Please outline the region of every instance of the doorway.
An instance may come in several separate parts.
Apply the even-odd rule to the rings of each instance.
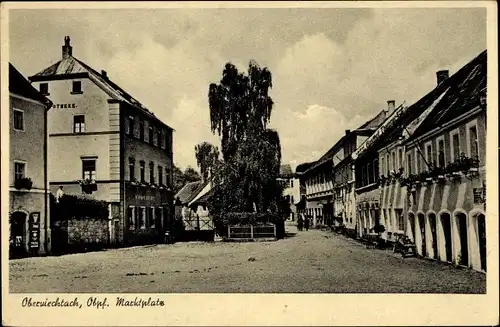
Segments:
[[[18,211],[11,214],[10,243],[9,250],[10,258],[18,258],[26,255],[25,242],[25,233],[27,217],[26,213]]]
[[[458,261],[457,263],[460,265],[468,266],[469,262],[468,257],[469,257],[468,250],[468,243],[467,222],[467,218],[465,214],[461,213],[456,213],[456,219],[458,230],[460,249]]]
[[[486,232],[485,219],[485,215],[481,214],[479,214],[477,219],[478,229],[478,234],[479,248],[481,264],[481,269],[486,272],[486,256],[487,258],[486,251]]]
[[[446,261],[448,262],[452,262],[452,241],[451,222],[451,218],[449,214],[447,213],[442,213],[440,217],[441,223],[443,230],[444,238],[444,242],[446,257]]]
[[[431,234],[431,238],[433,254],[433,259],[438,259],[438,250],[437,237],[436,220],[436,216],[433,212],[428,215]]]
[[[422,256],[426,256],[426,239],[425,222],[425,218],[424,214],[420,213],[422,214],[418,214],[418,221],[421,238],[421,252]]]
[[[413,242],[416,242],[416,238],[415,221],[415,217],[413,213],[408,213],[408,218],[411,230],[409,236],[412,238]]]

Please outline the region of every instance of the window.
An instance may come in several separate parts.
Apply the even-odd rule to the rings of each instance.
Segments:
[[[21,110],[17,109],[13,109],[13,126],[14,130],[20,131],[24,131],[24,112]]]
[[[162,208],[156,208],[155,211],[155,222],[159,222],[161,227],[162,224],[162,210],[163,212]]]
[[[385,162],[384,157],[381,157],[380,159],[381,165],[380,170],[381,168],[381,174],[384,175],[385,175]]]
[[[430,143],[426,144],[426,156],[427,166],[432,165],[433,165],[432,145],[432,144],[433,143]],[[428,167],[425,168],[428,169]]]
[[[446,164],[445,159],[445,155],[444,148],[445,150],[444,143],[444,137],[442,137],[437,139],[437,152],[438,158],[437,163],[438,167],[445,167]]]
[[[150,228],[155,228],[155,211],[154,207],[150,207],[149,209],[148,207],[148,220],[149,220],[148,224]]]
[[[456,131],[452,132],[451,135],[451,159],[450,157],[451,162],[453,162],[457,160],[460,155],[460,148],[459,133],[457,129]]]
[[[157,127],[156,134],[156,144],[159,148],[161,145],[161,137],[162,133],[160,129],[158,128]]]
[[[83,115],[75,115],[73,121],[74,119],[74,125],[73,132],[76,133],[81,133],[85,132],[85,116]]]
[[[153,126],[150,124],[148,127],[148,133],[149,131],[148,138],[148,142],[151,144],[153,144],[153,139],[154,135]]]
[[[169,186],[171,186],[171,179],[170,170],[169,168],[165,168],[166,181],[166,185]]]
[[[48,83],[41,83],[40,86],[40,93],[43,95],[49,95],[48,88]]]
[[[72,86],[72,93],[76,93],[77,94],[82,93],[82,85],[81,81],[73,81]]]
[[[21,179],[24,178],[25,178],[26,170],[26,163],[22,162],[16,162],[18,161],[14,162],[14,178],[16,181]]]
[[[166,145],[166,138],[165,140],[166,133],[164,129],[163,130],[162,128],[160,137],[161,141],[161,148],[164,149],[165,149]],[[160,142],[159,143],[160,145]]]
[[[407,163],[408,175],[412,174],[412,166],[413,162],[412,161],[412,157],[411,153],[408,153],[407,156]]]
[[[398,231],[403,231],[404,229],[404,219],[403,210],[401,209],[395,209],[396,216],[397,220],[397,227]]]
[[[129,158],[129,180],[131,181],[135,180],[135,159],[133,158]]]
[[[293,180],[289,181],[291,182],[291,186],[293,189]]]
[[[129,206],[127,209],[127,218],[130,231],[131,230],[135,229],[135,211],[133,206]]]
[[[154,174],[154,163],[152,162],[150,162],[149,167],[149,173],[150,183],[153,184],[155,183]]]
[[[397,164],[396,161],[396,152],[394,151],[393,150],[392,155],[391,170],[394,171],[396,171]]]
[[[366,171],[367,179],[367,184],[371,184],[372,182],[371,174],[372,168],[371,170],[371,165],[369,162],[367,165],[367,173]]]
[[[145,163],[144,161],[140,161],[140,180],[141,182],[145,182]]]
[[[145,229],[146,227],[146,208],[144,207],[140,207],[139,210],[140,227],[141,229]]]
[[[477,124],[476,126],[475,120],[472,124],[468,125],[467,126],[468,146],[468,155],[469,157],[474,159],[479,158],[478,141]]]
[[[144,122],[145,121],[141,120],[139,122],[139,139],[144,140]]]
[[[87,179],[94,180],[96,179],[96,160],[94,159],[82,159],[82,171],[83,179]]]
[[[132,135],[134,134],[135,122],[135,121],[134,117],[130,116],[127,118],[128,124],[128,129],[126,131],[127,134]]]
[[[387,169],[385,173],[386,176],[389,176],[390,172],[390,167],[391,163],[390,162],[390,158],[389,154],[386,154],[386,163],[387,163],[386,167]]]
[[[403,166],[403,153],[402,149],[398,149],[398,161],[399,159],[398,167],[402,168]]]
[[[163,168],[162,166],[158,166],[158,181],[159,185],[163,185]]]

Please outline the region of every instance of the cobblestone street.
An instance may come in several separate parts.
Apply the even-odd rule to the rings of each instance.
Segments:
[[[295,226],[286,226],[292,237],[275,242],[241,243],[178,243],[174,245],[147,246],[70,255],[58,257],[30,258],[10,261],[10,292],[102,292],[106,293],[123,292],[157,292],[161,293],[206,292],[218,293],[231,292],[251,292],[308,293],[323,292],[334,293],[401,292],[436,293],[484,293],[486,289],[485,275],[471,270],[457,268],[437,262],[413,258],[403,258],[387,250],[368,249],[355,241],[330,232],[315,230],[296,233]]]

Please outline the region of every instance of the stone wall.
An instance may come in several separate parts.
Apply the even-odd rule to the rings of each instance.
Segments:
[[[85,219],[79,220],[73,219],[68,221],[68,244],[72,245],[75,244],[83,244],[81,243],[98,245],[100,244],[105,245],[109,245],[109,233],[108,220],[100,219]]]

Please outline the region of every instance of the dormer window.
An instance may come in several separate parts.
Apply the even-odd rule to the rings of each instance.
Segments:
[[[40,93],[45,96],[48,95],[50,95],[48,91],[48,83],[41,83],[39,87],[40,87]]]
[[[83,93],[82,90],[82,85],[81,81],[73,81],[72,86],[72,94],[79,94]]]

